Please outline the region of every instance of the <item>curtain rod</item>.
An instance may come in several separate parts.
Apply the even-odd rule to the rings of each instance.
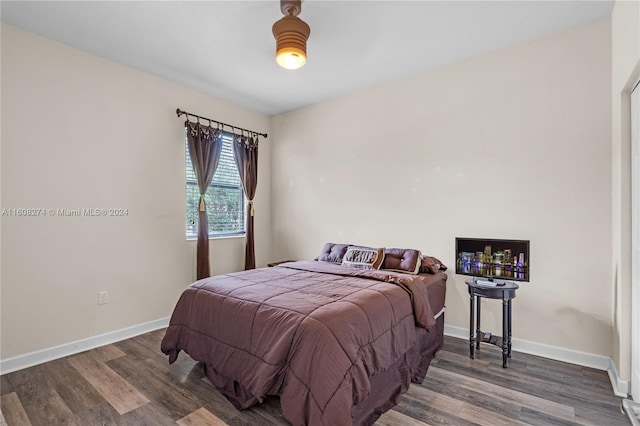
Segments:
[[[232,129],[236,129],[247,132],[262,136],[266,139],[268,137],[267,133],[260,133],[250,130],[242,128],[218,121],[184,111],[178,108],[176,111],[177,116],[185,115],[188,120],[188,116],[197,117],[195,118],[207,120],[212,123],[215,123],[224,126],[231,127]]]

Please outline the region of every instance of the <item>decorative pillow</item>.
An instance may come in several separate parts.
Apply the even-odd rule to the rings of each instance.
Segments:
[[[385,255],[383,264],[381,269],[412,274],[418,274],[421,266],[421,254],[419,250],[411,249],[391,248],[385,250]]]
[[[376,248],[353,246],[349,246],[346,253],[343,258],[342,262],[342,266],[365,269],[380,269],[380,268],[384,259],[385,248]]]
[[[441,270],[447,270],[447,267],[438,260],[437,258],[429,256],[422,256],[422,259],[420,269],[420,273],[429,273],[434,274]]]
[[[327,242],[324,246],[320,254],[315,260],[323,262],[338,263],[338,264],[342,263],[343,258],[349,246],[348,244],[339,244]]]

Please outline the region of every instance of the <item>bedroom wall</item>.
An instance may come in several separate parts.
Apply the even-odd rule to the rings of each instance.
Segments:
[[[611,22],[607,19],[418,75],[273,117],[272,205],[274,250],[279,258],[310,259],[317,255],[326,240],[377,246],[418,248],[454,268],[454,237],[523,238],[531,241],[531,283],[523,283],[514,302],[514,336],[519,339],[609,357],[612,350],[611,233],[611,160],[610,137],[611,109]],[[463,277],[449,272],[446,323],[464,330],[468,327],[468,296]],[[483,324],[488,330],[499,331],[500,304],[489,300],[483,307]]]
[[[1,306],[2,360],[169,316],[181,292],[195,277],[195,241],[185,240],[185,168],[183,119],[176,118],[176,107],[270,134],[270,118],[141,72],[18,29],[2,23],[1,67],[2,87],[2,208],[126,208],[127,217],[2,217],[2,293]],[[270,153],[271,138],[261,145],[256,210],[256,255],[259,266],[271,259]],[[244,264],[244,238],[211,240],[212,272],[219,273],[241,270]],[[109,292],[109,304],[97,305],[98,290]]]
[[[631,221],[630,109],[629,95],[634,83],[640,79],[640,1],[616,1],[612,14],[612,170],[612,220],[613,238],[612,263],[613,267],[611,280],[614,284],[614,358],[621,380],[631,379]]]

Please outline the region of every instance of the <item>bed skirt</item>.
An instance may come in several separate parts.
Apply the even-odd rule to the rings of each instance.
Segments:
[[[385,412],[397,405],[399,396],[407,391],[411,382],[420,384],[424,379],[433,358],[443,345],[444,313],[438,317],[435,327],[430,331],[417,327],[419,337],[415,344],[406,353],[388,368],[382,372],[370,378],[371,392],[368,397],[352,408],[352,422],[354,426],[370,426]]]

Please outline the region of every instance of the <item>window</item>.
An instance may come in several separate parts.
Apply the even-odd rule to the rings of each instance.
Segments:
[[[234,158],[232,134],[224,132],[222,137],[223,143],[219,163],[205,196],[208,217],[209,237],[215,237],[241,235],[245,235],[245,199],[242,185]],[[197,232],[199,201],[199,193],[197,181],[190,158],[187,139],[185,135],[186,179],[186,235],[188,239],[197,238]]]

